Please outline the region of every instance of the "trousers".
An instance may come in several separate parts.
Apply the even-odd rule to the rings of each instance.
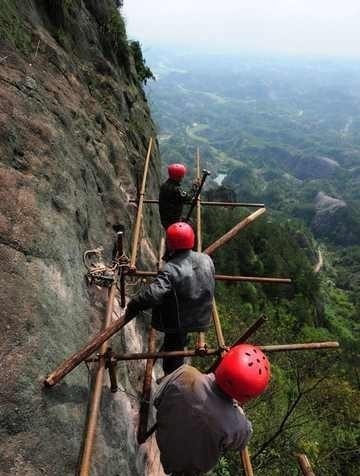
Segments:
[[[167,334],[165,333],[163,346],[163,350],[168,352],[173,351],[178,351],[176,350],[182,351],[186,347],[187,341],[187,333]],[[184,363],[184,357],[165,357],[163,360],[163,370],[166,375],[174,371]]]

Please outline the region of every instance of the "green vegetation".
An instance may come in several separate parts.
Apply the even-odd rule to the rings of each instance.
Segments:
[[[134,59],[135,65],[139,80],[143,83],[146,84],[149,79],[155,80],[153,73],[147,65],[143,55],[140,43],[137,41],[130,41],[130,48]]]
[[[110,43],[111,48],[115,55],[118,60],[122,63],[124,63],[126,68],[128,69],[129,59],[129,47],[126,35],[126,30],[124,20],[116,8],[114,8],[110,13],[105,24],[103,28],[103,35],[102,37],[105,44]]]
[[[259,476],[298,475],[299,471],[294,454],[305,452],[314,466],[315,473],[324,476],[360,476],[358,460],[360,399],[359,382],[360,249],[359,244],[360,228],[360,103],[357,88],[360,76],[360,68],[357,64],[328,62],[215,57],[169,56],[166,62],[162,51],[159,80],[151,89],[153,109],[164,138],[160,145],[165,162],[184,161],[193,170],[195,148],[199,145],[203,166],[215,173],[226,174],[222,187],[209,190],[206,198],[213,200],[232,200],[265,202],[268,214],[252,224],[214,256],[217,273],[292,277],[293,285],[261,285],[252,283],[230,284],[217,282],[217,302],[227,344],[231,343],[263,312],[269,319],[251,340],[263,344],[339,340],[340,350],[270,354],[273,378],[269,389],[263,397],[247,405],[246,411],[253,423],[254,431],[250,446],[255,472]],[[237,210],[205,209],[204,214],[204,247],[245,216]],[[239,455],[228,453],[221,460],[211,476],[240,474]],[[320,245],[325,264],[319,273],[314,272]],[[209,334],[209,345],[216,344],[215,335]]]
[[[260,285],[252,283],[233,284],[217,283],[217,300],[226,342],[231,343],[263,312],[269,319],[250,341],[263,344],[339,340],[341,344],[341,351],[312,351],[270,355],[273,376],[270,388],[263,397],[247,405],[246,411],[254,426],[254,432],[250,447],[256,474],[270,476],[285,474],[291,476],[299,475],[294,453],[305,452],[312,461],[316,473],[327,476],[336,474],[352,476],[357,474],[358,468],[356,457],[360,403],[358,387],[358,376],[353,370],[360,325],[356,323],[356,304],[349,293],[336,287],[334,269],[322,277],[313,271],[315,252],[310,233],[296,221],[288,221],[284,224],[280,221],[261,218],[213,256],[218,273],[292,277],[293,285]],[[211,209],[206,211],[204,218],[205,245],[223,233],[245,215],[237,210],[221,210]],[[239,454],[228,453],[224,457],[211,475],[238,474]],[[213,330],[208,337],[209,345],[217,345]],[[208,365],[201,360],[195,364],[204,368]],[[220,194],[215,197],[212,192],[212,198],[226,198]]]
[[[2,0],[0,11],[0,40],[7,40],[17,48],[25,53],[29,53],[31,49],[31,35],[26,25],[18,14],[16,2],[12,0]]]

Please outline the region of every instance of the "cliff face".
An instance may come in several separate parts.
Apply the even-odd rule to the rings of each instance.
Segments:
[[[127,250],[136,208],[127,201],[136,194],[136,183],[142,173],[149,138],[156,135],[132,55],[128,49],[122,23],[113,0],[2,0],[0,10],[0,252],[1,267],[0,292],[2,337],[0,343],[0,475],[36,476],[41,475],[65,476],[74,474],[81,443],[89,393],[88,372],[83,364],[52,390],[43,391],[42,378],[66,357],[81,347],[102,325],[107,291],[88,287],[84,279],[83,251],[103,245],[109,259],[114,236],[113,225],[125,224]],[[101,476],[157,474],[158,467],[149,470],[149,449],[154,442],[138,450],[135,439],[139,402],[122,392],[112,396],[107,387],[104,392],[92,474]],[[154,265],[153,243],[157,244],[159,225],[157,213],[147,209],[140,258],[142,265]],[[119,365],[119,387],[140,398],[144,361]],[[145,324],[139,319],[114,340],[114,346],[124,350],[138,350],[142,347]],[[156,143],[149,170],[148,195],[155,195],[159,181],[159,157]]]

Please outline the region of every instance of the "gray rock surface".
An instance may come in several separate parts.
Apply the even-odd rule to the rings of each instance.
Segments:
[[[2,5],[0,32],[10,33],[0,38],[0,58],[7,58],[0,63],[0,300],[1,308],[0,373],[0,475],[5,476],[75,475],[86,415],[89,392],[89,376],[85,365],[81,365],[54,388],[45,391],[41,383],[45,375],[86,342],[101,327],[106,303],[106,291],[87,286],[82,258],[84,250],[102,245],[109,260],[114,237],[112,226],[121,222],[126,228],[126,246],[128,251],[136,207],[128,202],[136,193],[136,184],[142,172],[149,138],[156,135],[144,94],[131,58],[127,71],[122,64],[120,54],[105,49],[98,16],[107,14],[114,2],[105,0],[96,11],[96,1],[63,2],[70,6],[64,17],[55,18],[47,0],[5,1]],[[144,361],[119,365],[118,376],[122,389],[133,394],[134,398],[123,392],[113,395],[105,387],[94,457],[92,476],[160,475],[157,451],[153,440],[139,449],[135,441]],[[145,214],[139,263],[154,270],[155,258],[153,243],[157,246],[160,226],[156,210],[148,208]],[[124,333],[115,337],[113,347],[120,349],[144,348],[145,321],[137,318]],[[159,183],[159,155],[156,142],[149,173],[148,196],[156,195]],[[52,5],[60,8],[62,1],[54,0]]]

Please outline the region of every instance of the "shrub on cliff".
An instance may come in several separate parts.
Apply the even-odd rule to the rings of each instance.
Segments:
[[[147,65],[142,53],[141,44],[137,41],[130,41],[130,48],[133,55],[136,70],[140,81],[146,84],[148,79],[155,79],[154,75],[150,69]]]

